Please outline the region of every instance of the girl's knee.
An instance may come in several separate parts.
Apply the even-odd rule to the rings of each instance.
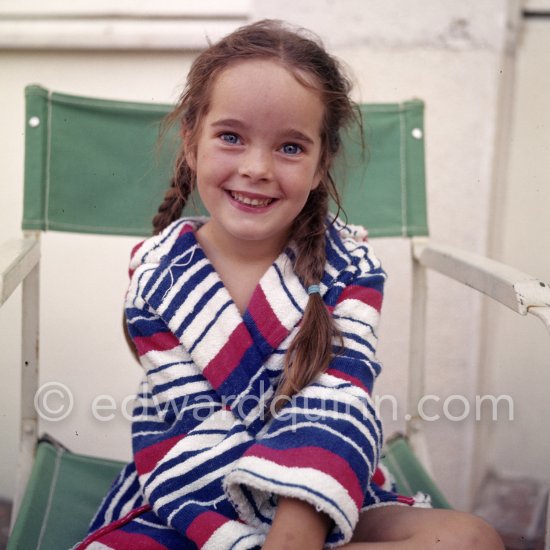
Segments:
[[[497,532],[487,523],[480,518],[466,513],[451,510],[410,508],[406,507],[389,506],[371,510],[364,513],[356,529],[352,542],[363,543],[394,543],[396,548],[405,548],[430,550],[504,550],[504,546]]]
[[[437,537],[437,544],[442,543],[441,548],[447,550],[504,550],[504,546],[500,537],[494,528],[480,518],[469,514],[455,512],[444,525],[441,525],[441,530]]]

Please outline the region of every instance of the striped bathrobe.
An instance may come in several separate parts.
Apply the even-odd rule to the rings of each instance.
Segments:
[[[293,397],[285,400],[279,412],[273,414],[273,396],[288,345],[298,329],[309,296],[293,270],[294,250],[291,244],[266,271],[254,291],[246,312],[242,316],[193,234],[205,219],[189,218],[176,221],[157,236],[147,239],[134,250],[130,267],[131,281],[126,300],[126,314],[130,333],[146,372],[133,410],[133,460],[115,482],[92,523],[89,536],[78,548],[103,549],[107,548],[190,549],[220,550],[260,548],[273,520],[279,495],[303,499],[331,517],[334,523],[325,543],[328,549],[350,540],[361,509],[392,503],[414,503],[379,486],[383,478],[377,470],[382,440],[381,425],[369,394],[381,367],[375,358],[376,333],[385,275],[366,241],[363,228],[327,224],[327,260],[320,293],[342,332],[344,348],[334,356],[327,371]]]

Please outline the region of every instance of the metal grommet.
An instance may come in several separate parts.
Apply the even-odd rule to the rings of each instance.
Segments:
[[[36,116],[34,116],[29,119],[28,123],[30,127],[35,128],[39,126],[40,124],[40,118]]]
[[[419,128],[414,128],[411,133],[413,138],[420,140],[423,136],[423,133],[421,129]]]

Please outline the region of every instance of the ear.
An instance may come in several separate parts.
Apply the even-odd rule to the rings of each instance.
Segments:
[[[189,148],[185,148],[184,151],[185,157],[187,164],[193,171],[194,172],[196,172],[196,155],[194,151]]]
[[[327,162],[321,159],[320,159],[315,175],[315,181],[311,188],[311,190],[317,189],[321,183],[326,176],[328,169]]]
[[[190,133],[191,132],[187,131],[182,133],[183,149],[185,159],[189,167],[196,173],[196,148],[191,145],[192,141],[191,138]]]

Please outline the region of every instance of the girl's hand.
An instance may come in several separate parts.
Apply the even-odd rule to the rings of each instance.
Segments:
[[[261,550],[322,550],[331,522],[330,518],[322,512],[317,512],[313,506],[298,499],[281,497],[278,502],[276,514],[271,528],[263,546]]]

